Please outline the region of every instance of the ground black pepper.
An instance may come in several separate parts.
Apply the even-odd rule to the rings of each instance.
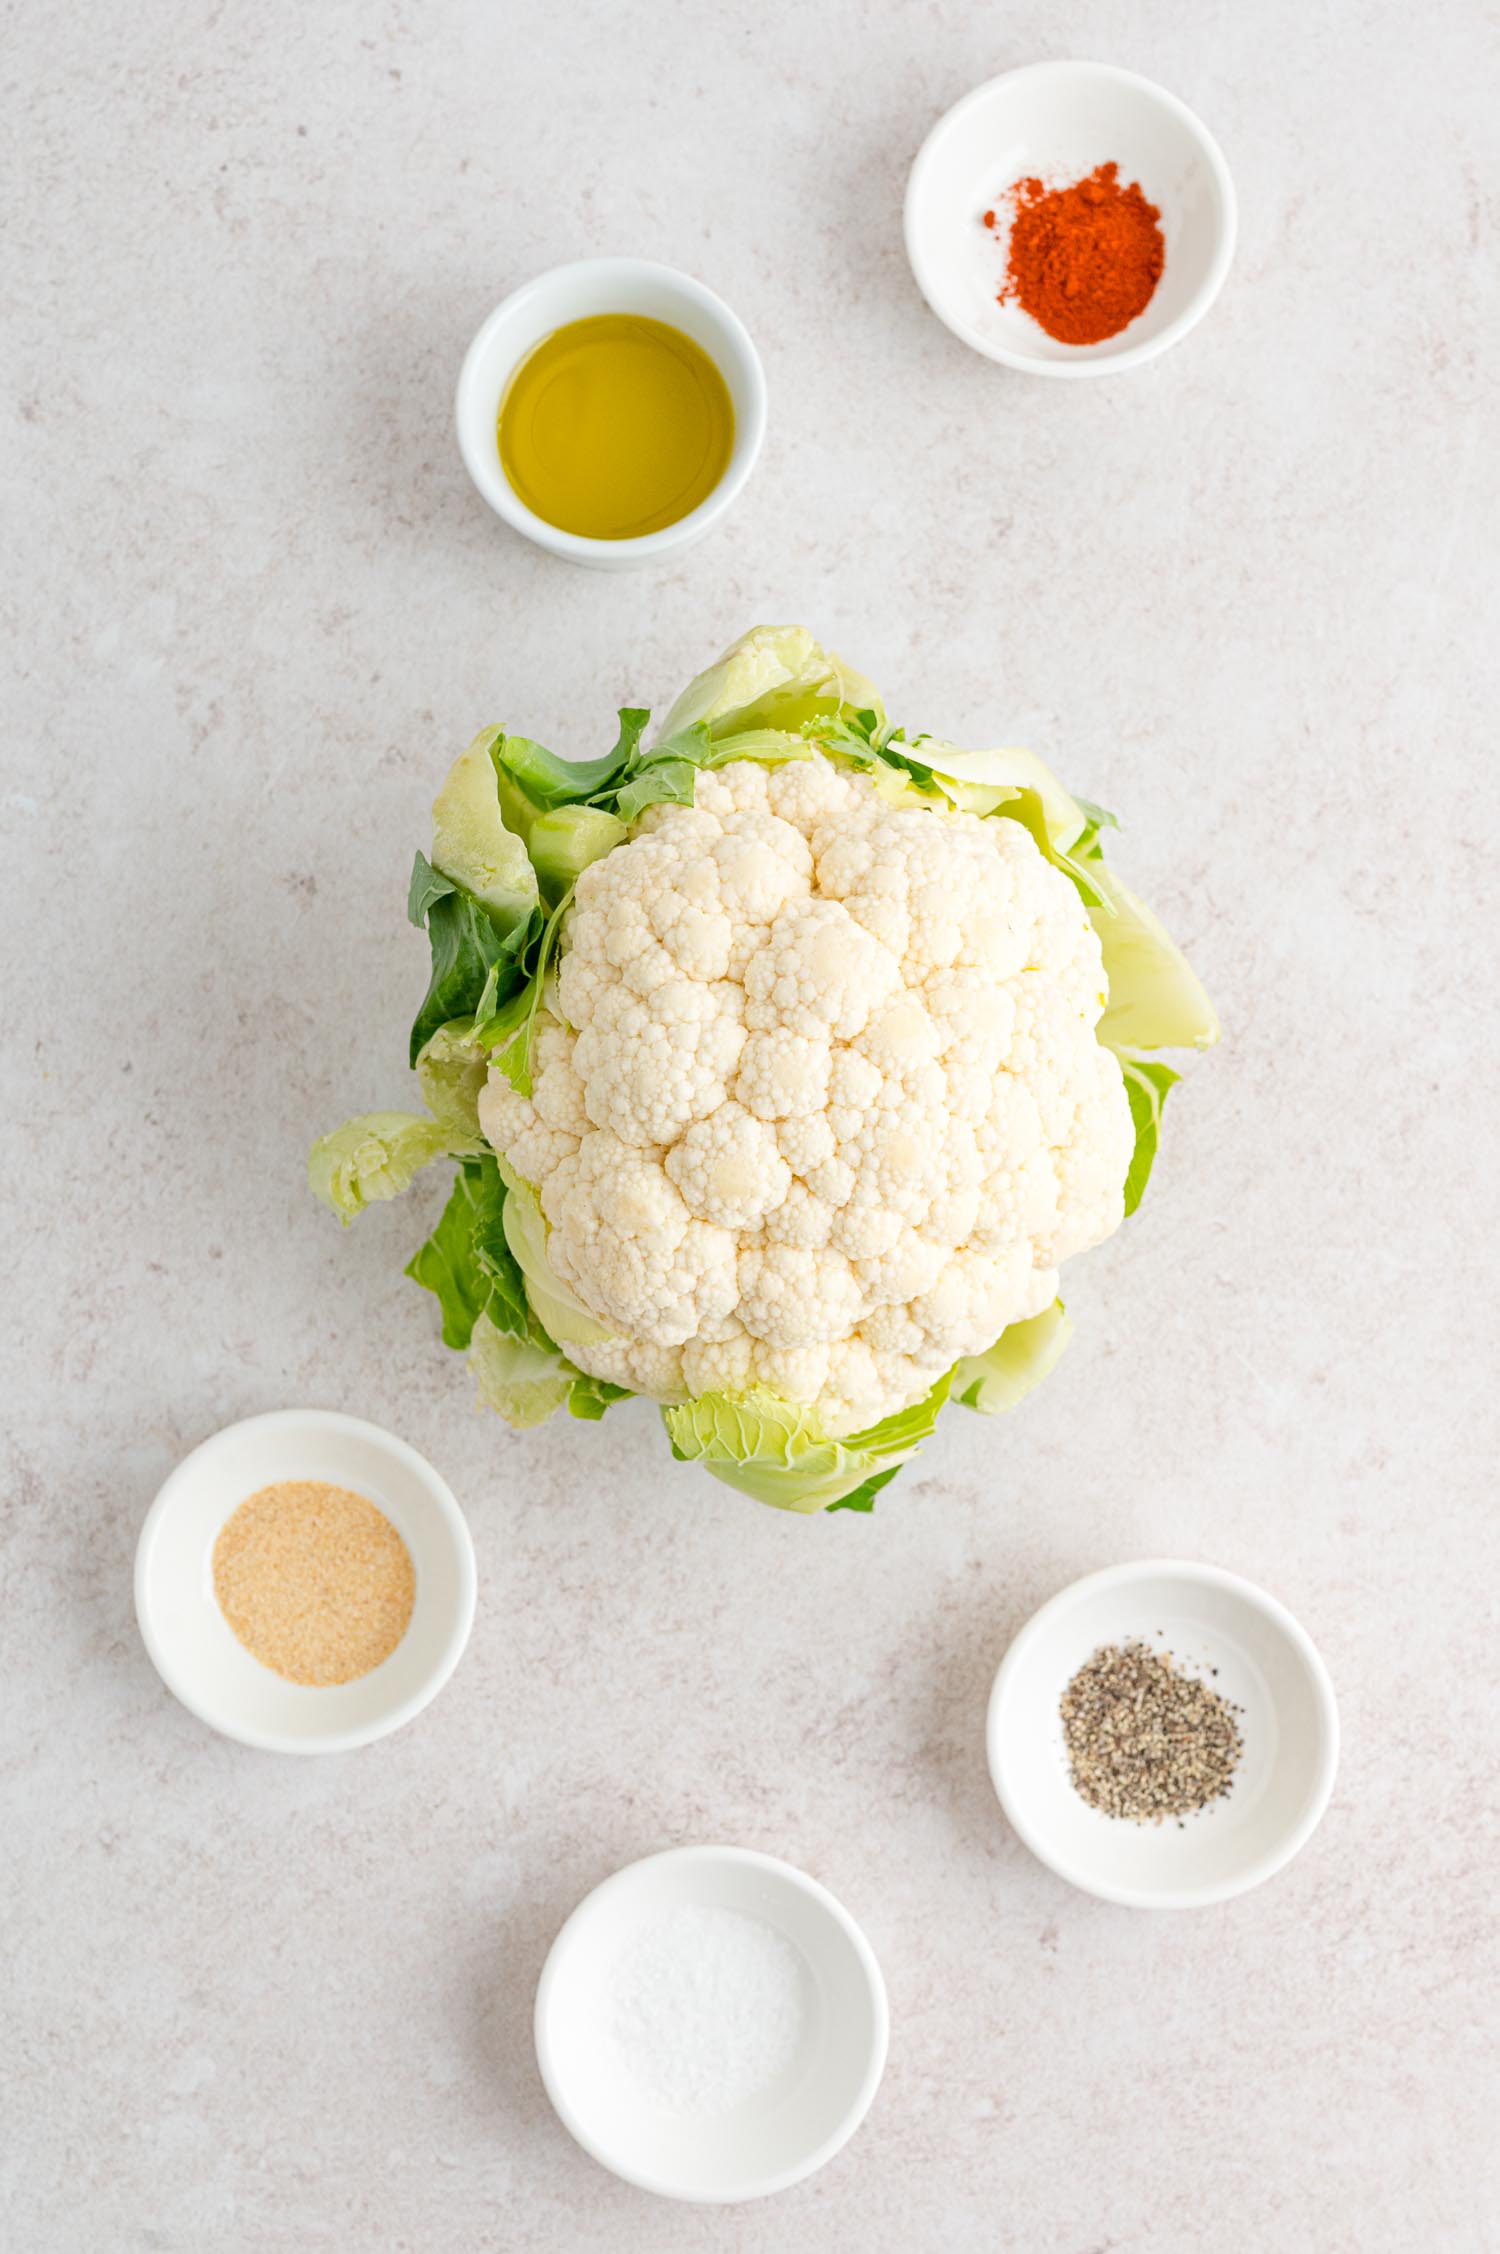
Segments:
[[[1072,1784],[1084,1800],[1107,1815],[1139,1823],[1180,1820],[1228,1794],[1243,1746],[1235,1715],[1241,1711],[1208,1684],[1174,1666],[1171,1652],[1157,1653],[1140,1640],[1100,1648],[1070,1681],[1059,1702]]]

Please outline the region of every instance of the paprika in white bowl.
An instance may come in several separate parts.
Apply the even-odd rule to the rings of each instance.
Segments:
[[[1236,228],[1235,195],[1224,156],[1204,126],[1175,96],[1145,78],[1109,65],[1055,61],[1010,72],[972,91],[934,126],[913,164],[905,203],[905,237],[913,273],[930,306],[957,336],[990,359],[1038,375],[1085,376],[1116,372],[1157,358],[1196,326],[1219,293],[1232,261]]]

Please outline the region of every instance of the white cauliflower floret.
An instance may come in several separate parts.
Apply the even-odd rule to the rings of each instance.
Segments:
[[[824,1111],[820,1109],[816,1112],[782,1119],[776,1132],[780,1151],[795,1175],[805,1176],[834,1156],[837,1146],[833,1129]],[[745,1056],[742,1052],[740,1084],[742,1088]]]
[[[819,825],[832,818],[854,824],[868,813],[868,797],[856,780],[820,757],[781,765],[768,771],[767,796],[771,810],[810,839]]]
[[[685,1349],[619,1338],[586,1344],[570,1343],[566,1350],[568,1359],[579,1369],[592,1376],[663,1402],[678,1402],[690,1397],[684,1374]]]
[[[778,1149],[774,1131],[737,1104],[727,1101],[709,1119],[697,1121],[668,1153],[664,1165],[692,1214],[729,1229],[748,1231],[783,1201],[791,1183],[791,1172]]]
[[[533,1103],[517,1093],[496,1065],[491,1065],[485,1087],[480,1090],[477,1109],[481,1132],[494,1148],[502,1152],[524,1180],[538,1185],[546,1181],[559,1164],[576,1153],[580,1138],[575,1134],[550,1127],[542,1121]]]
[[[937,1060],[943,1043],[940,1029],[918,996],[903,990],[875,1011],[853,1045],[888,1080],[911,1075]]]
[[[695,805],[717,816],[739,812],[768,811],[768,770],[757,762],[738,761],[717,769],[706,769],[698,775],[694,797]]]
[[[537,1023],[529,1102],[494,1067],[479,1100],[481,1131],[540,1192],[556,1273],[617,1337],[568,1350],[580,1369],[664,1401],[760,1385],[808,1408],[831,1436],[853,1433],[923,1398],[943,1371],[1052,1302],[1059,1262],[1116,1227],[1134,1137],[1119,1064],[1095,1037],[1106,993],[1098,938],[1077,895],[1019,823],[894,803],[865,776],[815,755],[774,767],[739,761],[698,775],[695,807],[655,806],[631,839],[582,872],[563,934],[554,1005]]]
[[[1010,1048],[1015,1026],[1015,997],[1009,985],[1000,983],[977,967],[947,969],[928,978],[922,990],[922,1003],[937,1032],[939,1056],[949,1074],[973,1070],[987,1083]]]
[[[936,1349],[940,1342],[945,1357],[951,1345],[954,1356],[984,1352],[1014,1319],[1029,1290],[1033,1263],[1029,1243],[1020,1239],[995,1257],[966,1249],[953,1253],[932,1289],[910,1301],[910,1312]]]
[[[817,1249],[828,1243],[837,1210],[821,1198],[804,1182],[794,1180],[783,1202],[767,1216],[764,1226],[765,1236],[773,1242]]]
[[[580,1030],[589,1024],[598,1000],[613,988],[613,978],[606,968],[575,952],[568,952],[563,956],[556,979],[559,1006],[569,1024]]]
[[[1086,1075],[1068,1142],[1053,1154],[1058,1188],[1057,1223],[1049,1234],[1037,1231],[1037,1262],[1052,1266],[1110,1235],[1123,1218],[1123,1183],[1134,1147],[1134,1130],[1119,1063],[1111,1052],[1096,1046],[1091,1088]]]
[[[1019,1322],[1028,1321],[1044,1312],[1058,1296],[1059,1277],[1057,1269],[1037,1268],[1033,1273],[1025,1299],[1014,1319]]]
[[[575,1036],[547,1015],[539,1018],[534,1047],[535,1070],[533,1104],[538,1118],[548,1127],[579,1139],[589,1130],[583,1083],[573,1065]]]
[[[766,944],[750,961],[745,977],[746,1023],[757,1031],[781,1025],[813,1037],[824,1031],[847,1039],[862,1031],[872,1012],[900,981],[900,965],[890,951],[864,931],[838,902],[810,898],[778,916]]]
[[[883,1077],[878,1066],[851,1048],[842,1048],[835,1054],[829,1076],[827,1117],[838,1142],[857,1139],[863,1131],[866,1115],[880,1103],[884,1087]]]
[[[921,1235],[914,1229],[902,1230],[885,1253],[855,1263],[868,1305],[878,1307],[917,1299],[934,1288],[950,1256],[950,1248],[943,1243]]]
[[[1010,976],[1025,963],[1034,928],[1034,909],[1023,893],[1012,861],[996,850],[988,832],[997,826],[968,815],[934,816],[926,810],[894,808],[865,830],[832,834],[818,860],[818,884],[825,895],[842,900],[852,916],[900,957],[904,980],[914,986],[957,963],[978,966],[991,981]]]
[[[685,1344],[682,1350],[682,1366],[684,1381],[693,1397],[715,1390],[732,1394],[746,1391],[755,1381],[753,1356],[755,1343],[741,1326],[730,1338],[720,1340],[696,1339]]]
[[[865,1428],[928,1394],[934,1377],[908,1358],[877,1355],[866,1340],[857,1334],[830,1349],[828,1375],[819,1404],[824,1425],[833,1437],[841,1437]]]
[[[741,1250],[738,1267],[738,1315],[750,1333],[775,1345],[795,1346],[844,1337],[856,1326],[862,1306],[862,1290],[849,1262],[840,1253],[774,1242]]]
[[[818,1400],[826,1385],[832,1350],[827,1343],[817,1342],[796,1346],[774,1344],[765,1340],[755,1340],[753,1351],[755,1381],[789,1400],[810,1404]]]
[[[663,893],[651,906],[648,917],[653,932],[677,969],[693,980],[718,981],[727,975],[734,936],[734,925],[720,907],[689,898],[681,891]]]
[[[728,987],[675,977],[644,1001],[622,984],[606,992],[576,1043],[572,1063],[584,1084],[586,1111],[593,1124],[636,1146],[669,1145],[693,1120],[708,1117],[725,1099],[745,1038]]]
[[[749,1033],[738,1061],[736,1093],[740,1101],[759,1118],[768,1122],[824,1113],[833,1050],[825,1034],[809,1035],[780,1027]]]
[[[551,1173],[542,1189],[542,1210],[551,1227],[547,1250],[555,1268],[607,1325],[625,1336],[665,1346],[681,1345],[699,1333],[705,1319],[726,1316],[735,1305],[736,1240],[730,1232],[694,1219],[656,1157],[635,1149],[606,1133],[593,1133]]]

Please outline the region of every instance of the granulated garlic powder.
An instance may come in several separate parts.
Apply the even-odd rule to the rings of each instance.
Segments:
[[[213,1553],[214,1590],[221,1609],[236,1637],[260,1662],[291,1682],[320,1688],[343,1684],[367,1675],[395,1650],[410,1623],[416,1583],[411,1557],[399,1534],[378,1508],[357,1492],[314,1481],[285,1481],[260,1489],[236,1509],[220,1531]]]

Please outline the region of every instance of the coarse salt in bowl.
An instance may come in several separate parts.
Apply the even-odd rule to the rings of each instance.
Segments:
[[[742,1848],[703,1846],[669,1850],[630,1865],[606,1880],[570,1915],[550,1950],[536,1998],[535,2040],[544,2085],[560,2119],[586,2151],[623,2179],[663,2196],[705,2203],[744,2201],[788,2188],[828,2162],[860,2125],[878,2087],[887,2050],[888,2014],[883,1980],[869,1944],[846,1910],[816,1881],[776,1858]]]
[[[905,241],[914,276],[930,307],[955,335],[990,359],[1034,375],[1078,377],[1116,373],[1154,359],[1184,337],[1212,306],[1230,269],[1236,236],[1236,195],[1225,158],[1205,126],[1177,97],[1145,77],[1113,66],[1076,60],[1039,63],[1004,74],[971,91],[935,124],[913,163],[905,200]],[[1107,162],[1116,162],[1122,188],[1137,180],[1147,200],[1160,209],[1165,267],[1147,307],[1114,336],[1088,346],[1054,340],[1017,302],[997,303],[1007,275],[1009,191],[1018,180],[1039,176],[1047,188],[1071,185]],[[997,231],[982,224],[987,209],[997,213]]]
[[[136,1611],[146,1649],[167,1687],[200,1719],[230,1738],[260,1750],[304,1754],[350,1751],[386,1735],[416,1716],[448,1681],[467,1643],[475,1610],[476,1572],[471,1536],[452,1492],[431,1465],[404,1441],[370,1422],[330,1411],[286,1410],[256,1416],[221,1430],[192,1451],[168,1477],[146,1517],[136,1549]],[[280,1483],[306,1481],[352,1490],[372,1503],[392,1525],[410,1554],[415,1582],[412,1616],[398,1644],[380,1664],[354,1680],[322,1687],[287,1680],[254,1657],[232,1630],[214,1594],[213,1552],[226,1520],[255,1492]]]
[[[1307,1843],[1328,1805],[1337,1766],[1339,1735],[1336,1703],[1326,1667],[1307,1633],[1275,1598],[1238,1576],[1211,1565],[1169,1560],[1128,1563],[1086,1576],[1044,1604],[1013,1639],[996,1676],[988,1710],[987,1745],[991,1776],[1007,1819],[1033,1853],[1067,1881],[1108,1901],[1140,1908],[1187,1908],[1225,1901],[1276,1874]],[[1182,1819],[1140,1823],[1105,1814],[1082,1798],[1071,1782],[1060,1707],[1064,1690],[1097,1650],[1136,1642],[1172,1655],[1174,1668],[1205,1683],[1231,1706],[1242,1747],[1227,1795]]]

